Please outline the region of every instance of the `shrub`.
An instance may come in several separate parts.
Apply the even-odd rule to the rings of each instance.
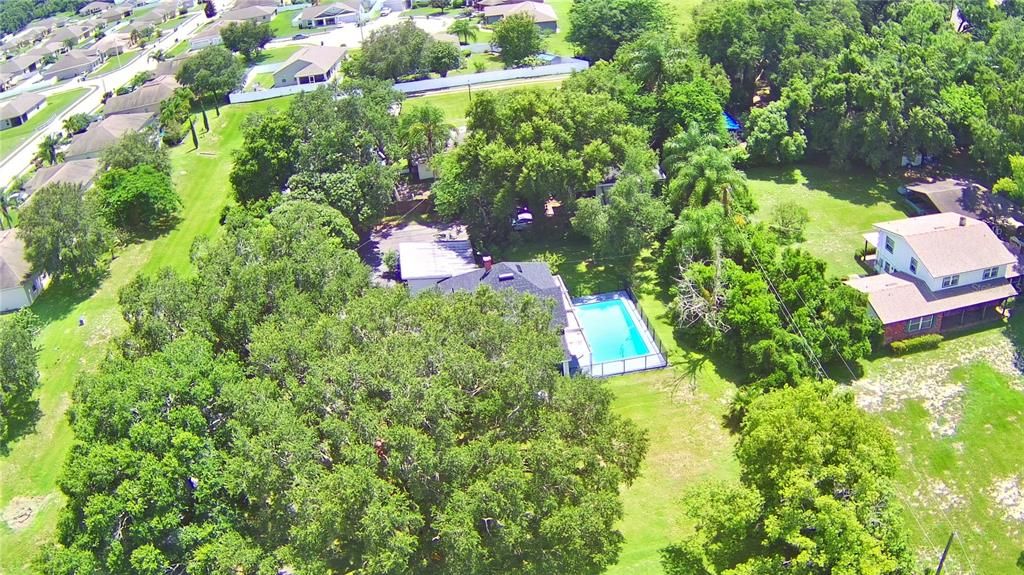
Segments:
[[[932,349],[936,349],[943,340],[943,336],[939,334],[929,334],[909,339],[892,342],[890,346],[894,355],[900,356],[924,350]]]

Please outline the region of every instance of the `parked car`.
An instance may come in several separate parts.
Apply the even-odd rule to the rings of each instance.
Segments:
[[[511,226],[514,231],[522,231],[529,228],[533,223],[533,215],[527,211],[519,213],[512,218]]]
[[[306,39],[309,37],[307,35],[300,33],[299,34],[295,34],[292,38],[294,40],[301,40]]]
[[[386,17],[392,13],[392,10],[388,7],[384,7],[383,9],[382,7],[380,14],[382,17]]]

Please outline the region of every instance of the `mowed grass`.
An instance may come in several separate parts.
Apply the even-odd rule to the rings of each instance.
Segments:
[[[188,17],[187,15],[184,15],[173,18],[161,23],[157,27],[158,29],[164,31],[171,30],[175,28],[184,22]]]
[[[309,33],[309,30],[302,29],[292,24],[292,20],[298,16],[299,12],[292,11],[281,12],[274,16],[270,23],[273,34],[275,38],[289,38],[300,33]]]
[[[644,575],[661,573],[660,550],[677,541],[692,528],[692,522],[684,514],[679,500],[685,490],[703,481],[738,481],[738,464],[733,455],[734,439],[721,423],[736,386],[721,374],[707,357],[688,348],[687,342],[677,341],[665,303],[652,293],[654,260],[646,253],[631,271],[622,260],[593,261],[589,243],[562,224],[529,230],[517,235],[512,247],[494,255],[503,261],[545,260],[563,280],[573,296],[585,295],[621,290],[626,279],[632,276],[640,305],[666,348],[670,365],[665,369],[629,374],[608,379],[606,383],[614,395],[613,409],[646,430],[650,443],[638,480],[621,489],[624,515],[618,526],[624,537],[624,545],[617,564],[606,572],[612,575]]]
[[[108,58],[104,64],[89,74],[88,77],[93,78],[118,70],[128,65],[134,61],[138,50],[130,50],[121,54]]]
[[[50,121],[72,105],[87,93],[88,88],[78,88],[57,93],[47,97],[46,104],[23,124],[0,132],[0,159],[5,158],[12,153],[27,140]]]
[[[445,115],[446,121],[456,126],[464,126],[466,122],[466,113],[471,101],[471,93],[469,88],[422,96],[417,96],[409,98],[404,101],[402,111],[406,113],[418,106],[430,103],[441,108]],[[505,90],[517,88],[532,88],[549,89],[554,88],[561,84],[562,79],[554,79],[517,84],[499,83],[492,85],[481,85],[472,88],[472,93],[477,93],[488,90]]]
[[[862,234],[871,230],[874,223],[906,217],[905,206],[897,192],[899,182],[895,179],[878,176],[867,171],[842,171],[814,164],[795,167],[751,169],[747,171],[750,189],[759,208],[753,218],[769,222],[773,207],[785,201],[797,202],[808,210],[810,219],[800,246],[816,256],[826,261],[831,273],[840,277],[865,272],[853,259],[855,251],[864,245]]]
[[[169,58],[173,58],[185,53],[189,50],[190,46],[190,41],[187,39],[176,44],[174,47],[167,51],[166,56]]]
[[[280,63],[284,62],[296,52],[304,46],[294,45],[290,46],[286,46],[264,49],[256,59],[256,64],[260,65]]]
[[[241,144],[241,124],[249,113],[288,105],[289,98],[224,107],[220,118],[210,112],[212,132],[200,135],[200,150],[192,150],[190,139],[172,151],[175,184],[183,202],[182,220],[173,230],[154,240],[133,244],[119,251],[110,265],[109,275],[94,293],[84,293],[64,285],[56,285],[45,291],[32,308],[46,323],[39,337],[41,385],[36,394],[42,415],[33,428],[10,443],[9,452],[0,456],[0,473],[4,487],[0,496],[0,511],[28,505],[37,509],[36,515],[17,531],[0,522],[0,572],[10,575],[30,574],[29,563],[41,546],[53,540],[55,525],[63,499],[56,487],[56,480],[73,441],[73,435],[66,416],[76,378],[82,373],[95,370],[107,350],[107,344],[125,329],[116,302],[118,290],[140,272],[152,273],[166,265],[183,273],[190,269],[189,253],[195,238],[216,234],[223,207],[230,202],[229,176],[232,151]],[[84,318],[85,326],[78,326],[78,317]]]

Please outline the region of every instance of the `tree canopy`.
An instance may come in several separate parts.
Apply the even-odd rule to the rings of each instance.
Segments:
[[[101,164],[104,170],[128,170],[143,165],[150,166],[159,172],[170,176],[172,168],[169,154],[166,148],[160,147],[152,131],[145,130],[138,132],[129,132],[124,135],[102,153]]]
[[[113,238],[109,228],[93,201],[87,197],[81,186],[64,183],[59,183],[44,187],[33,194],[33,199],[19,211],[19,236],[25,245],[25,256],[35,272],[45,271],[56,278],[71,277],[78,279],[88,279],[98,271],[100,262],[112,246]]]
[[[358,65],[358,69],[361,75],[384,80],[397,80],[405,76],[420,73],[428,68],[427,61],[428,50],[435,42],[429,34],[409,19],[396,24],[381,27],[373,30],[362,44]]]
[[[268,200],[287,186],[292,192],[289,196],[329,205],[341,211],[361,234],[374,226],[392,201],[398,168],[386,161],[401,156],[397,121],[391,110],[400,101],[401,95],[384,82],[372,80],[345,81],[341,86],[324,87],[315,91],[298,95],[286,111],[252,115],[243,127],[244,142],[237,151],[230,179],[236,198],[245,203]]]
[[[493,28],[491,46],[500,50],[499,57],[506,67],[514,67],[522,65],[526,60],[541,53],[544,43],[540,31],[532,17],[526,14],[517,13],[504,16]]]
[[[183,86],[190,88],[197,98],[204,102],[210,100],[216,102],[240,86],[245,73],[245,69],[241,62],[224,46],[211,46],[201,50],[184,61],[176,75],[177,81]]]
[[[570,28],[567,40],[578,48],[581,54],[592,61],[603,60],[611,60],[620,46],[637,39],[644,33],[663,29],[668,26],[669,16],[662,0],[583,0],[572,4],[569,14]]]
[[[252,62],[273,38],[273,32],[269,22],[260,23],[252,21],[245,21],[241,22],[230,22],[219,31],[224,45],[230,50],[241,54],[248,62]]]
[[[876,573],[884,575],[905,575],[916,571],[893,488],[897,459],[893,440],[881,423],[864,414],[854,405],[851,393],[836,392],[830,382],[787,387],[753,400],[744,419],[736,449],[742,475],[740,484],[706,483],[684,494],[683,505],[695,525],[695,533],[663,550],[662,565],[670,575],[710,575],[718,573],[771,574]]]
[[[58,484],[69,499],[59,525],[59,544],[45,554],[48,569],[67,574],[100,568],[111,573],[160,573],[174,566],[192,572],[256,573],[264,571],[398,573],[600,573],[614,561],[623,538],[614,527],[622,514],[618,486],[636,477],[646,443],[642,432],[610,411],[611,393],[596,381],[560,377],[554,366],[563,358],[547,307],[534,298],[490,291],[410,297],[404,289],[369,288],[368,271],[337,237],[302,213],[276,210],[260,221],[238,212],[229,215],[223,238],[204,241],[194,251],[195,274],[180,276],[169,270],[136,279],[120,295],[129,331],[119,350],[77,386],[72,416],[76,442]]]
[[[149,165],[143,164],[127,169],[116,168],[103,173],[97,182],[94,190],[99,210],[110,224],[122,230],[136,232],[155,229],[166,225],[177,212],[181,204],[180,200],[169,175],[160,171]]]
[[[0,442],[6,442],[10,420],[20,412],[20,408],[28,402],[39,381],[37,365],[38,350],[33,342],[37,326],[37,317],[30,311],[26,309],[4,317],[0,318]]]

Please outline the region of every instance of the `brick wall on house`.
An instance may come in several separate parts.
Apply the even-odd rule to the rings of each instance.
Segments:
[[[890,324],[884,325],[884,343],[887,344],[896,341],[933,333],[940,333],[942,324],[942,318],[940,314],[935,314],[933,326],[929,329],[916,331],[911,333],[907,331],[908,322],[906,320]]]

